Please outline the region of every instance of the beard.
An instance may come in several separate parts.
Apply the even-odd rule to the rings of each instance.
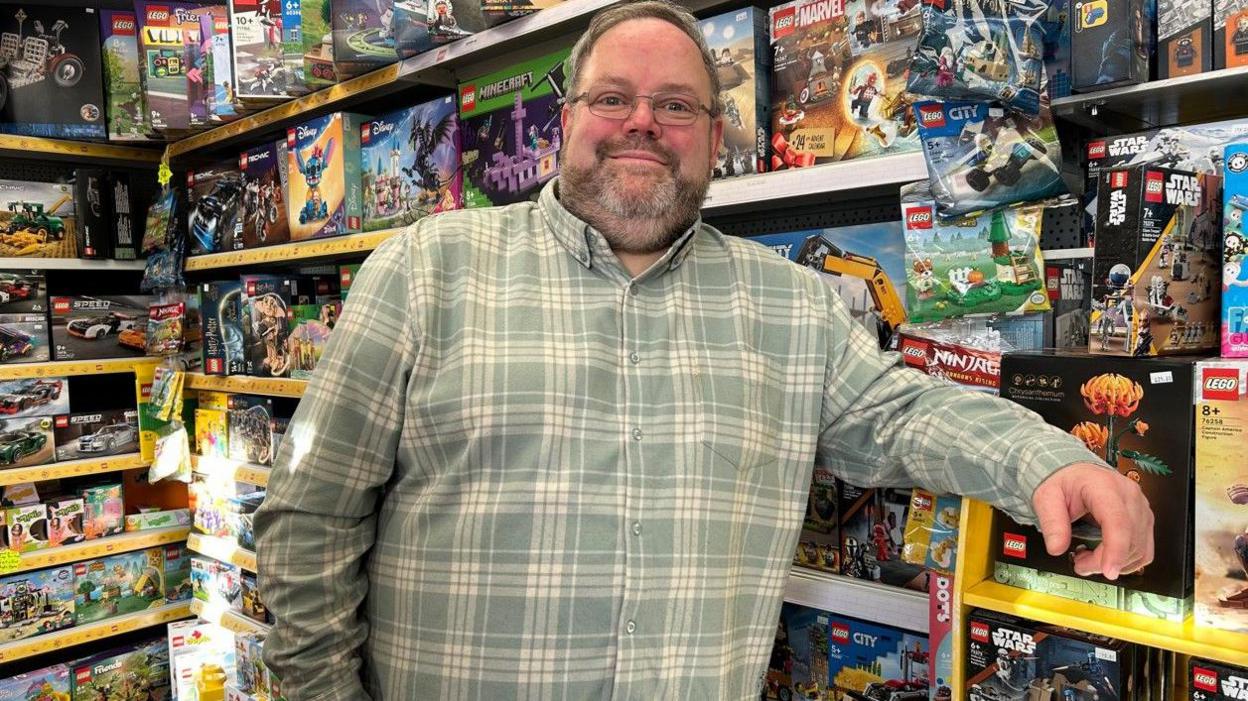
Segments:
[[[585,167],[563,164],[560,173],[559,199],[565,208],[601,232],[613,250],[636,254],[650,254],[669,248],[698,217],[710,183],[710,172],[699,178],[681,174],[679,158],[669,149],[643,137],[620,137],[597,144],[593,166]],[[610,154],[629,150],[646,151],[654,154],[665,162],[659,167],[614,162]]]

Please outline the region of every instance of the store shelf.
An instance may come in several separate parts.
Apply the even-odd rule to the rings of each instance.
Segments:
[[[719,210],[742,209],[773,204],[784,199],[787,207],[794,198],[818,197],[834,193],[883,187],[895,187],[901,184],[927,178],[928,174],[922,154],[917,152],[872,158],[866,158],[805,168],[799,168],[717,180],[712,182],[703,206],[704,212],[720,213]]]
[[[0,158],[22,158],[26,159],[68,161],[84,165],[115,165],[156,166],[162,157],[160,148],[144,148],[97,143],[79,142],[45,138],[9,135],[0,135]]]
[[[271,631],[271,626],[254,620],[234,611],[219,607],[210,605],[201,600],[194,599],[190,603],[190,611],[201,619],[213,623],[238,634],[247,634],[251,633],[266,634]]]
[[[1094,249],[1090,247],[1085,248],[1063,249],[1041,250],[1045,260],[1065,260],[1087,258],[1092,258],[1094,253]]]
[[[187,546],[190,550],[217,560],[235,565],[242,569],[253,573],[257,573],[256,553],[238,546],[235,542],[222,538],[191,532],[187,538]]]
[[[146,260],[123,261],[119,260],[90,260],[74,258],[0,257],[0,269],[24,269],[99,271],[144,271]]]
[[[963,593],[963,602],[967,605],[1010,614],[1048,623],[1066,626],[1089,632],[1163,649],[1238,665],[1248,665],[1248,635],[1206,629],[1196,626],[1192,617],[1182,624],[1175,623],[1011,587],[992,581],[982,581]]]
[[[387,239],[404,231],[400,228],[313,240],[253,249],[187,257],[185,268],[188,271],[194,271],[274,263],[282,263],[370,252]]]
[[[785,601],[917,632],[928,633],[928,594],[826,573],[795,566],[791,571],[785,594]]]
[[[108,473],[131,469],[148,467],[150,463],[142,459],[140,453],[129,453],[104,457],[45,464],[27,467],[0,470],[0,487],[27,482],[38,482],[48,480]]]
[[[30,363],[17,363],[0,365],[0,380],[53,377],[76,375],[91,375],[132,372],[138,367],[158,365],[162,359],[151,357],[95,360]]]
[[[1055,116],[1099,132],[1109,130],[1121,132],[1241,117],[1248,112],[1248,67],[1240,67],[1157,81],[1114,89],[1059,98],[1052,101],[1052,109]]]
[[[221,391],[225,392],[290,397],[301,397],[306,388],[308,381],[282,378],[270,378],[243,376],[209,376],[197,373],[187,373],[186,386],[191,389]]]
[[[215,457],[206,457],[191,455],[192,469],[201,474],[212,476],[227,476],[235,481],[262,487],[267,487],[271,470],[267,467],[244,462]]]
[[[0,663],[6,663],[33,656],[127,633],[145,628],[160,626],[173,621],[186,618],[192,615],[190,602],[178,602],[127,615],[87,624],[0,645]]]
[[[20,565],[16,568],[5,572],[6,575],[88,560],[118,553],[128,552],[187,540],[190,529],[184,526],[171,527],[130,532],[119,535],[96,539],[74,544],[25,553],[20,556]]]

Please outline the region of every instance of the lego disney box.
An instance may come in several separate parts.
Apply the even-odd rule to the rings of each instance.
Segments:
[[[724,120],[723,140],[714,172],[715,177],[726,177],[766,171],[770,164],[769,152],[771,52],[767,37],[768,15],[764,8],[750,6],[701,20],[699,26],[715,60],[715,68],[721,84],[721,98]]]
[[[463,201],[460,150],[461,131],[454,96],[441,98],[365,121],[360,134],[363,201],[363,229],[367,231],[405,226],[426,215],[461,208]]]
[[[459,88],[464,199],[464,207],[489,207],[536,199],[540,189],[558,173],[562,139],[560,119],[565,80],[565,62],[571,52],[568,48],[462,83]]]
[[[1224,164],[1222,266],[1221,357],[1248,357],[1248,259],[1248,227],[1244,220],[1248,210],[1248,142],[1226,146]]]
[[[360,184],[360,128],[366,118],[361,115],[343,112],[336,112],[287,129],[288,183],[287,211],[291,242],[358,232],[362,222],[362,200]]]
[[[69,668],[61,663],[48,667],[10,677],[0,681],[0,699],[7,701],[27,701],[31,699],[39,700],[40,696],[31,694],[40,694],[51,701],[68,701],[72,687]]]
[[[0,7],[0,54],[7,58],[0,72],[0,132],[31,136],[78,139],[102,139],[107,137],[99,17],[95,8],[48,7],[38,3],[11,3]]]

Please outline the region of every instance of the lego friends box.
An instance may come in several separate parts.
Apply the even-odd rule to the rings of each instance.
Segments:
[[[287,211],[291,242],[361,231],[362,203],[359,168],[360,162],[360,131],[365,118],[357,114],[338,112],[321,117],[287,130],[288,172],[288,186]]]

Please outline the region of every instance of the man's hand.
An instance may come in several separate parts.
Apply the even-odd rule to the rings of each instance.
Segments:
[[[1072,536],[1071,523],[1089,514],[1100,525],[1103,542],[1094,550],[1076,553],[1074,564],[1075,572],[1082,576],[1100,574],[1113,581],[1122,573],[1135,571],[1150,563],[1154,557],[1154,517],[1149,502],[1135,482],[1113,470],[1090,463],[1077,463],[1058,470],[1041,483],[1033,495],[1033,504],[1048,553],[1058,557],[1070,548]]]

